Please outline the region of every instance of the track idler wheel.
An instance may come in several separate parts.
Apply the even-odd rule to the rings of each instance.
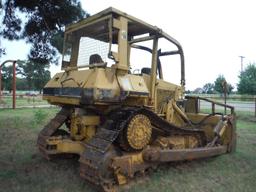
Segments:
[[[146,115],[142,114],[139,113],[134,115],[129,118],[120,138],[120,143],[122,148],[127,151],[137,150],[141,150],[146,147],[149,143],[151,139],[152,131],[152,127],[150,121],[150,120]]]

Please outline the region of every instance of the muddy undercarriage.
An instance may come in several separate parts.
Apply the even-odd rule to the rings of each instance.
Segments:
[[[232,128],[232,116],[222,116],[218,114],[213,114],[205,116],[199,123],[191,122],[183,127],[179,127],[166,121],[148,109],[139,107],[124,107],[115,109],[108,114],[101,125],[97,127],[95,134],[88,139],[85,137],[75,138],[71,131],[72,118],[75,110],[82,110],[68,107],[63,107],[61,111],[50,121],[40,133],[38,139],[38,145],[41,152],[48,160],[59,155],[68,154],[76,154],[80,156],[79,160],[80,164],[80,176],[100,189],[104,191],[113,191],[119,185],[127,184],[135,175],[142,174],[148,170],[153,168],[162,163],[189,160],[219,155],[232,151],[234,147],[230,143],[226,144],[222,138],[225,131]],[[204,125],[210,118],[217,118],[218,122],[213,127],[214,133],[213,137],[208,135],[204,129]],[[150,133],[150,141],[147,137],[149,133],[145,130],[141,133],[139,132],[145,128],[146,121],[142,118],[149,118],[152,129]],[[139,127],[140,129],[136,131],[129,135],[129,128],[134,129]],[[63,125],[66,127],[65,131],[62,129]],[[86,127],[86,125],[77,125],[80,126]]]

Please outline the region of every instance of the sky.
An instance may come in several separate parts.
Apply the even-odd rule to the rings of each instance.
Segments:
[[[101,11],[111,6],[147,22],[157,26],[180,42],[183,48],[185,57],[186,79],[186,89],[193,90],[209,82],[213,83],[219,74],[223,74],[227,81],[236,87],[238,80],[238,76],[241,70],[241,61],[239,56],[245,56],[243,63],[245,68],[248,64],[256,61],[256,28],[255,24],[256,12],[256,1],[252,0],[160,0],[156,1],[142,0],[81,0],[82,6],[86,11],[92,15]],[[2,40],[3,45],[7,48],[7,56],[1,58],[1,62],[7,59],[25,59],[30,47],[23,42],[14,42],[10,43]],[[52,76],[55,72],[60,71],[60,66],[51,66]]]

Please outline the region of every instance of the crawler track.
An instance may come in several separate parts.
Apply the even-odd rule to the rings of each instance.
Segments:
[[[122,155],[122,150],[125,149],[125,145],[122,141],[123,134],[122,132],[131,118],[135,115],[139,113],[148,116],[153,126],[163,131],[168,135],[177,134],[191,134],[202,135],[202,131],[199,129],[193,129],[181,128],[169,123],[155,114],[155,113],[145,108],[125,107],[126,108],[121,108],[114,111],[109,114],[108,118],[102,126],[98,128],[96,134],[89,142],[85,143],[85,150],[83,154],[82,153],[79,160],[80,164],[80,176],[92,184],[97,186],[101,191],[113,191],[114,187],[117,183],[116,182],[113,168],[111,166],[111,159],[117,156]],[[37,142],[40,151],[46,159],[51,159],[52,155],[47,152],[47,141],[67,120],[71,116],[72,109],[68,108],[63,108],[56,115],[43,129],[39,134]],[[142,166],[142,170],[139,171],[144,171],[143,169],[149,166]]]
[[[110,161],[112,157],[117,155],[112,145],[117,138],[120,132],[123,128],[124,123],[129,113],[124,110],[112,113],[111,117],[107,120],[103,126],[99,128],[95,136],[86,144],[86,148],[85,152],[81,155],[79,160],[80,164],[80,176],[99,188],[100,190],[105,191],[113,191],[115,183],[116,185],[113,171],[110,166]]]
[[[71,113],[71,109],[67,108],[62,108],[50,122],[41,130],[38,136],[37,143],[39,149],[45,158],[49,159],[51,158],[49,154],[46,153],[47,147],[47,139],[51,137],[65,122]]]
[[[111,158],[118,155],[114,150],[112,145],[116,140],[120,133],[125,127],[130,118],[137,113],[141,113],[147,115],[151,119],[152,125],[165,132],[169,134],[198,134],[202,134],[202,131],[198,129],[183,129],[169,123],[163,119],[159,117],[154,113],[149,110],[142,108],[124,108],[113,112],[103,126],[99,128],[96,134],[86,145],[86,149],[84,153],[80,156],[80,176],[94,185],[98,186],[99,189],[105,191],[113,191],[113,187],[116,183],[114,175],[114,170],[110,166],[110,162]],[[122,142],[118,145],[122,147]]]

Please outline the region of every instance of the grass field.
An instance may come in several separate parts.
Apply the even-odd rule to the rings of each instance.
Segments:
[[[50,162],[43,159],[38,152],[36,146],[37,135],[44,124],[50,120],[58,110],[56,107],[51,109],[20,109],[14,110],[0,110],[0,191],[11,192],[25,192],[29,191],[46,192],[92,192],[95,190],[89,187],[79,176],[78,170],[79,166],[77,160],[57,160]],[[144,179],[136,179],[129,187],[125,187],[122,191],[138,191],[151,192],[155,191],[194,192],[216,192],[239,192],[243,191],[250,192],[255,192],[256,166],[256,118],[247,115],[243,113],[238,113],[239,117],[237,124],[238,141],[236,153],[202,160],[175,164],[163,165],[156,172],[152,173]]]
[[[17,96],[16,99],[16,106],[17,108],[26,106],[33,107],[39,106],[42,105],[49,105],[47,101],[43,100],[42,101],[42,96]],[[6,97],[2,97],[2,99],[0,101],[0,108],[12,108],[12,97],[10,96],[4,96]]]

